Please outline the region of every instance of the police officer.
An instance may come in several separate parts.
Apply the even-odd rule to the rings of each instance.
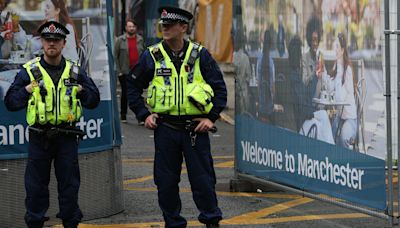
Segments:
[[[45,215],[49,205],[49,193],[48,186],[50,178],[51,163],[54,159],[55,174],[58,182],[59,213],[57,217],[62,219],[64,227],[77,227],[82,217],[82,213],[78,205],[78,194],[80,183],[80,174],[78,160],[78,139],[83,133],[74,126],[82,114],[82,107],[89,108],[95,108],[100,100],[99,92],[93,81],[76,63],[64,58],[61,53],[66,43],[65,37],[69,32],[61,23],[50,21],[40,26],[38,31],[41,35],[41,40],[45,54],[25,63],[7,92],[4,102],[9,111],[16,111],[27,108],[26,119],[29,126],[29,136],[28,159],[25,172],[26,206],[25,222],[29,228],[42,227],[44,222],[49,219]]]
[[[155,152],[154,179],[158,189],[158,198],[165,222],[166,227],[186,227],[187,221],[180,215],[181,203],[178,184],[180,179],[182,161],[184,156],[195,203],[200,212],[198,219],[209,227],[218,227],[219,222],[222,218],[222,213],[217,204],[215,189],[216,179],[210,149],[208,130],[212,129],[215,122],[226,105],[227,95],[226,86],[221,72],[216,62],[205,48],[194,42],[184,39],[185,34],[188,30],[188,23],[193,18],[192,14],[182,9],[171,7],[162,7],[158,9],[162,17],[160,21],[163,41],[150,47],[141,56],[139,62],[132,70],[132,77],[128,77],[128,95],[129,105],[139,120],[145,121],[144,127],[154,130]],[[147,104],[151,111],[147,109],[141,96],[143,89],[147,88]]]

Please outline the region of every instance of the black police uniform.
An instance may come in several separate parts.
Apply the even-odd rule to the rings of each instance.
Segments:
[[[198,117],[206,117],[215,122],[226,105],[227,95],[226,86],[221,72],[217,64],[206,49],[202,48],[199,54],[201,72],[204,79],[213,89],[215,95],[212,100],[213,107],[208,115],[186,116],[160,115],[157,121],[158,125],[154,132],[155,150],[154,179],[158,189],[159,204],[167,227],[186,227],[187,221],[180,215],[181,203],[179,195],[179,186],[182,162],[184,156],[195,203],[200,212],[199,221],[206,224],[218,224],[222,217],[222,213],[218,205],[215,190],[216,180],[210,148],[210,141],[208,133],[197,133],[194,146],[189,131],[179,128],[179,124]],[[138,120],[144,121],[150,114],[144,103],[142,95],[143,89],[148,87],[154,76],[155,64],[148,48],[141,56],[139,61],[132,71],[133,77],[127,77],[127,93],[130,107],[135,113]],[[160,7],[161,19],[160,23],[175,23],[178,19],[188,24],[188,16],[189,12],[180,9],[168,7]],[[173,62],[176,69],[180,69],[188,47],[188,41],[184,41],[184,49],[175,55],[164,41],[162,45]]]
[[[58,212],[57,217],[62,219],[64,227],[76,227],[83,216],[78,204],[78,194],[80,183],[80,174],[78,160],[78,138],[76,134],[65,133],[56,133],[53,135],[46,134],[50,128],[55,127],[50,124],[42,125],[37,124],[33,126],[36,130],[29,130],[28,159],[25,174],[25,181],[26,197],[25,201],[26,209],[25,220],[28,227],[42,227],[44,222],[49,219],[45,216],[49,206],[49,193],[48,186],[50,179],[51,164],[53,160],[58,185],[59,214]],[[25,68],[21,68],[14,81],[7,92],[4,102],[9,111],[17,111],[26,108],[31,94],[26,91],[25,87],[31,83],[30,78]],[[83,90],[79,92],[77,96],[80,100],[83,107],[88,108],[94,108],[98,105],[100,98],[98,89],[90,77],[88,77],[84,70],[80,67],[77,79],[77,83],[83,87]],[[69,31],[63,26],[56,22],[48,22],[41,26],[38,31],[41,32],[42,37],[54,39],[65,38],[65,34]],[[54,85],[59,80],[66,65],[66,60],[62,57],[61,63],[56,66],[47,64],[41,55],[40,63],[52,78]],[[55,126],[63,130],[66,124],[62,124]],[[52,32],[48,29],[53,24],[56,29],[53,26]],[[43,31],[49,33],[43,36]]]

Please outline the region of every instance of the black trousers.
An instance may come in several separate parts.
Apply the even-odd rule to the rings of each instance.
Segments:
[[[42,227],[46,219],[45,215],[49,207],[49,191],[48,187],[50,179],[51,164],[54,161],[55,174],[57,181],[59,208],[58,218],[62,219],[64,227],[75,227],[81,220],[83,216],[78,204],[78,193],[80,185],[80,173],[78,161],[78,141],[76,137],[61,135],[57,135],[49,139],[43,134],[30,131],[29,135],[28,160],[25,173],[25,183],[26,195],[25,204],[26,208],[25,221],[28,227]]]
[[[218,205],[215,189],[216,180],[210,148],[210,142],[208,133],[198,133],[193,147],[191,143],[191,138],[188,131],[182,130],[175,130],[160,123],[155,131],[155,148],[154,179],[158,189],[158,200],[165,221],[166,227],[186,227],[187,223],[186,219],[180,215],[181,207],[181,201],[179,195],[179,185],[183,159],[185,158],[186,165],[194,201],[200,213],[197,219],[203,223],[218,223],[222,218],[222,213]]]

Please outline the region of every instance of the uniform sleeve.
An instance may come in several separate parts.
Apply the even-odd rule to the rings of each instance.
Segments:
[[[203,47],[200,53],[200,68],[202,75],[204,79],[212,88],[214,92],[214,96],[212,100],[213,107],[208,115],[209,119],[214,122],[218,119],[220,114],[226,106],[227,100],[227,93],[226,86],[224,81],[222,72],[216,62],[212,57],[210,53]]]
[[[89,109],[93,109],[97,107],[100,101],[100,96],[99,91],[97,87],[91,78],[87,76],[86,72],[81,68],[80,71],[78,78],[78,83],[84,88],[78,93],[77,98],[79,98],[83,107]]]
[[[148,49],[140,56],[139,62],[135,66],[130,72],[126,79],[127,85],[127,96],[129,104],[130,109],[134,112],[138,120],[143,121],[147,118],[150,114],[149,110],[145,106],[143,94],[143,90],[148,87],[149,83],[152,81],[154,74],[155,67],[154,62]]]
[[[23,67],[16,76],[13,83],[11,85],[8,90],[4,99],[5,107],[6,105],[7,110],[12,111],[18,111],[23,109],[28,106],[27,105],[31,94],[26,91],[25,86],[29,85],[30,83],[30,79],[28,73]]]

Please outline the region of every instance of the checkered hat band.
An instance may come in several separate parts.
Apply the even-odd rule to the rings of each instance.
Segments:
[[[189,21],[189,19],[188,18],[183,16],[179,14],[173,13],[167,13],[165,16],[161,16],[161,20],[180,20],[188,23]]]
[[[57,28],[52,31],[51,32],[50,27],[45,27],[42,31],[41,33],[48,33],[59,34],[65,36],[67,35],[65,33],[62,29],[58,28]]]

